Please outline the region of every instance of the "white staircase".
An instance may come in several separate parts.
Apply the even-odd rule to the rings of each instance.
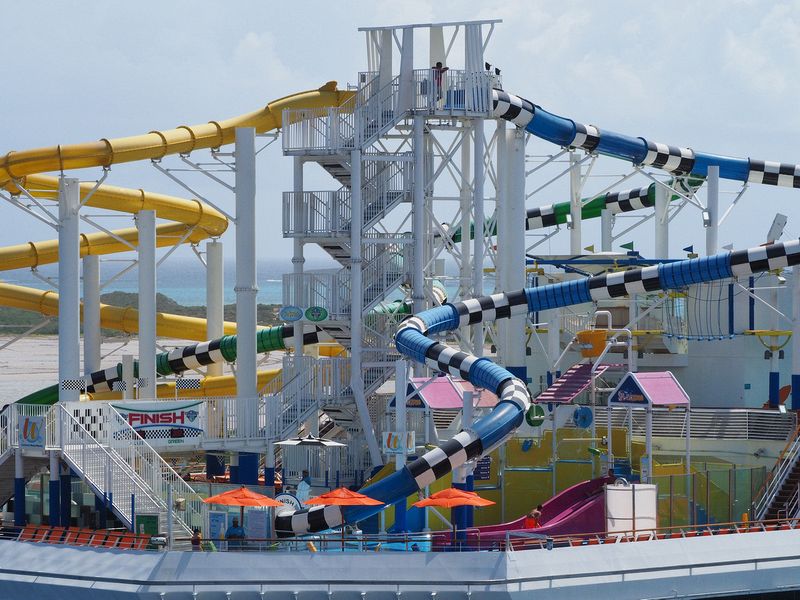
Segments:
[[[128,423],[109,403],[60,403],[48,408],[47,425],[49,445],[61,450],[61,457],[86,483],[98,497],[106,499],[112,511],[126,526],[133,527],[134,515],[143,513],[158,514],[164,531],[168,529],[167,518],[171,511],[173,522],[183,534],[190,534],[193,527],[206,527],[207,507],[195,492]],[[172,499],[172,512],[167,506]]]

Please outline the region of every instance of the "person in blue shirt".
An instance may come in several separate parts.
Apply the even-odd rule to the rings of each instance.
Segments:
[[[305,506],[305,503],[309,498],[311,494],[311,481],[308,470],[303,469],[301,480],[298,485],[296,491],[296,496],[301,503],[301,504]]]
[[[239,524],[238,518],[234,518],[231,525],[227,530],[225,534],[225,538],[228,542],[228,550],[234,551],[243,549],[243,541],[245,538],[245,531]]]

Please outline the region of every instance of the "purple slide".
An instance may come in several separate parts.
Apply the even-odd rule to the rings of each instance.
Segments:
[[[603,486],[614,481],[614,477],[601,477],[576,484],[553,497],[542,505],[541,527],[531,529],[524,529],[524,516],[507,523],[468,529],[466,545],[474,548],[489,549],[500,546],[505,540],[507,531],[520,531],[553,536],[590,533],[600,533],[605,531],[605,511]],[[452,532],[445,531],[434,534],[434,547],[443,547],[451,545]]]

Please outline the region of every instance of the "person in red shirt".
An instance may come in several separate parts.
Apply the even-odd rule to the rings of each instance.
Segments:
[[[541,527],[542,506],[540,503],[536,508],[531,510],[525,517],[523,524],[523,529],[531,529]]]

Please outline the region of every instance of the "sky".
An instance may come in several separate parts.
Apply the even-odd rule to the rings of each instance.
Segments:
[[[343,87],[367,67],[364,34],[357,31],[360,26],[497,18],[504,21],[496,27],[486,55],[503,70],[504,88],[556,113],[607,129],[713,153],[800,163],[800,114],[797,102],[800,86],[800,1],[710,0],[669,3],[511,0],[474,2],[413,0],[340,2],[316,1],[281,4],[259,1],[45,1],[10,2],[4,2],[3,62],[0,68],[5,83],[0,124],[0,152],[122,136],[225,118],[252,111],[279,97],[335,80]],[[789,215],[786,237],[800,237],[799,191],[760,187],[748,191],[720,233],[720,243],[746,247],[761,243],[776,211]],[[289,271],[292,243],[280,233],[281,192],[292,189],[291,159],[282,157],[277,143],[260,154],[258,180],[258,256],[285,260]],[[0,240],[4,245],[53,238],[54,230],[0,202]],[[178,195],[186,194],[149,164],[115,165],[107,183]],[[699,211],[687,209],[674,221],[670,249],[674,255],[690,242],[701,246],[704,238]],[[197,187],[231,211],[233,199],[219,188],[198,182]],[[645,225],[631,236],[646,255],[652,248],[652,227]],[[566,250],[569,236],[564,232],[547,246],[551,252]],[[116,216],[101,221],[108,227],[130,226],[131,218]],[[600,242],[595,225],[585,232],[585,244]],[[723,184],[724,208],[739,185]],[[334,181],[318,178],[318,189],[336,189]],[[612,163],[605,172],[624,172],[629,165]],[[226,233],[226,255],[232,256],[234,238]],[[79,172],[83,179],[97,179],[99,170]],[[538,144],[530,153],[558,150]],[[324,256],[320,250],[308,249],[312,260]],[[541,203],[564,201],[562,197],[547,197]]]

